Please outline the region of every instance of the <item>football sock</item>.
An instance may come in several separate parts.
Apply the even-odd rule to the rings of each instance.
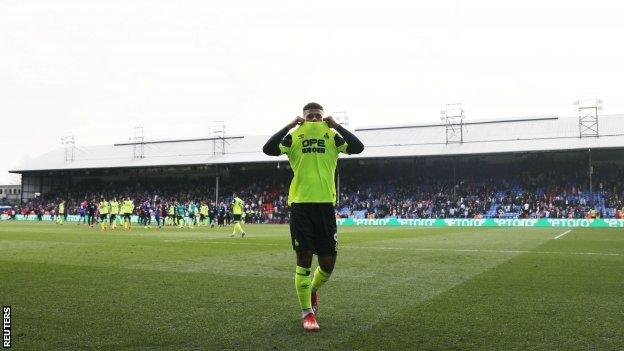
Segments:
[[[235,222],[233,229],[233,234],[235,235],[243,232],[242,227],[241,227],[239,222]]]
[[[320,266],[316,268],[312,281],[312,292],[315,292],[323,285],[328,281],[331,275],[330,273],[327,273],[322,270]]]
[[[296,266],[295,275],[295,285],[296,291],[302,312],[302,317],[312,312],[311,303],[311,287],[310,268],[306,268],[298,266]]]

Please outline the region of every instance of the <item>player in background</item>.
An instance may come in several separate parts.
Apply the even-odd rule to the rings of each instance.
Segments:
[[[244,238],[245,234],[241,224],[244,204],[243,200],[238,197],[236,193],[234,193],[232,203],[231,203],[233,218],[234,225],[232,234],[229,236],[233,237],[239,233],[241,234],[241,238]]]
[[[81,202],[79,210],[79,220],[77,224],[78,225],[82,224],[86,224],[86,219],[87,205],[88,203],[86,199],[82,202]]]
[[[364,146],[356,136],[334,121],[331,115],[323,119],[323,108],[318,103],[310,103],[303,107],[303,118],[297,117],[269,139],[262,149],[264,153],[271,156],[287,155],[294,175],[290,185],[288,203],[291,207],[290,226],[292,247],[296,253],[295,286],[302,313],[302,325],[305,331],[318,331],[319,327],[315,316],[318,309],[318,289],[329,279],[336,262],[337,229],[334,206],[336,202],[335,171],[339,153],[356,154],[363,152]],[[318,258],[318,266],[311,278],[311,266],[314,253]]]
[[[92,198],[92,200],[88,202],[87,206],[88,220],[88,225],[92,228],[93,228],[95,223],[96,223],[96,219],[95,217],[97,210],[96,200]]]
[[[142,223],[146,229],[150,228],[151,224],[151,203],[149,199],[146,199],[141,206]]]
[[[218,211],[215,203],[211,203],[211,205],[209,211],[210,220],[211,228],[214,228],[215,224],[216,221],[217,223]]]
[[[167,203],[163,201],[159,200],[157,202],[160,207],[160,212],[161,222],[159,226],[159,229],[161,226],[165,226],[168,217],[167,204]]]
[[[101,230],[105,230],[107,229],[108,219],[108,215],[110,211],[110,208],[109,203],[103,196],[99,204],[100,222]]]
[[[145,225],[146,229],[147,228],[145,210],[145,202],[139,202],[139,205],[137,209],[139,218],[139,225]]]
[[[176,225],[176,221],[175,204],[175,199],[173,202],[169,203],[168,212],[167,210],[168,218],[168,225]]]
[[[117,197],[113,197],[113,199],[110,203],[110,214],[109,216],[111,229],[116,229],[116,223],[117,217],[119,213],[119,203],[116,198]]]
[[[192,199],[189,203],[188,208],[188,228],[193,228],[196,223],[196,217],[197,207],[194,201]]]
[[[176,217],[178,224],[178,228],[183,228],[184,224],[185,212],[185,207],[184,202],[180,201],[176,203]]]
[[[199,213],[200,217],[199,222],[199,226],[207,226],[208,207],[207,206],[204,201],[202,201],[200,202]]]
[[[123,207],[124,217],[124,229],[127,230],[131,230],[131,216],[133,212],[134,208],[134,204],[130,197],[128,196],[127,196],[123,203],[124,209]]]
[[[125,229],[125,220],[124,215],[126,206],[125,202],[125,198],[123,195],[120,199],[119,204],[120,202],[120,212],[119,210],[120,223],[121,227]]]
[[[60,225],[64,224],[63,223],[65,211],[65,201],[63,200],[62,199],[58,206],[57,216],[56,223]]]
[[[162,219],[163,210],[164,206],[161,204],[160,200],[158,200],[155,203],[154,207],[153,205],[153,211],[156,222],[159,229],[162,228],[161,217]]]
[[[226,209],[224,204],[222,203],[219,204],[218,215],[218,227],[225,227],[225,223]]]

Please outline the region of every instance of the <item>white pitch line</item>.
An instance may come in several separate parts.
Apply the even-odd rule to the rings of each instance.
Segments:
[[[455,249],[433,248],[408,248],[392,247],[348,246],[342,246],[342,248],[353,249],[353,248],[358,249],[387,250],[417,251],[433,251],[456,252],[485,253],[505,253],[514,254],[518,253],[522,254],[526,253],[529,254],[560,254],[583,255],[612,256],[621,256],[624,254],[616,253],[607,253],[585,252],[572,252],[540,251],[518,250],[500,250],[478,249]]]
[[[554,239],[558,239],[563,236],[571,232],[571,230],[568,230],[564,232],[554,238]]]

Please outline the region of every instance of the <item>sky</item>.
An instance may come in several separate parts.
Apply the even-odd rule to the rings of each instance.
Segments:
[[[146,139],[180,138],[208,136],[214,120],[224,120],[227,134],[270,135],[301,113],[304,104],[313,100],[323,105],[327,114],[345,110],[351,128],[361,126],[436,122],[447,103],[462,103],[467,119],[546,115],[575,116],[574,99],[596,96],[604,101],[604,114],[624,113],[624,19],[624,1],[484,1],[296,1],[178,1],[0,0],[0,184],[20,183],[19,177],[6,173],[26,160],[61,146],[61,136],[74,135],[77,146],[113,143],[130,139],[136,126],[143,126]]]

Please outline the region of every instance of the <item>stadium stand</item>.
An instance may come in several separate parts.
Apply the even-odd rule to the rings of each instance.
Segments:
[[[624,193],[620,183],[624,174],[624,115],[601,116],[601,136],[592,138],[578,136],[578,118],[541,117],[472,121],[465,124],[463,144],[446,144],[443,137],[444,124],[425,124],[358,128],[354,131],[367,146],[361,155],[341,157],[336,177],[338,192],[337,216],[360,218],[400,217],[405,218],[539,218],[621,217]],[[291,173],[285,156],[273,160],[262,153],[261,149],[268,136],[228,136],[221,138],[151,141],[100,146],[75,147],[75,158],[67,161],[63,147],[31,160],[12,172],[22,174],[22,204],[19,213],[51,212],[60,199],[67,200],[69,213],[76,212],[80,202],[105,196],[130,196],[137,202],[157,198],[163,201],[206,201],[214,207],[226,206],[233,191],[241,193],[252,221],[261,222],[286,222],[288,213],[287,196]],[[142,151],[137,158],[137,147]]]

